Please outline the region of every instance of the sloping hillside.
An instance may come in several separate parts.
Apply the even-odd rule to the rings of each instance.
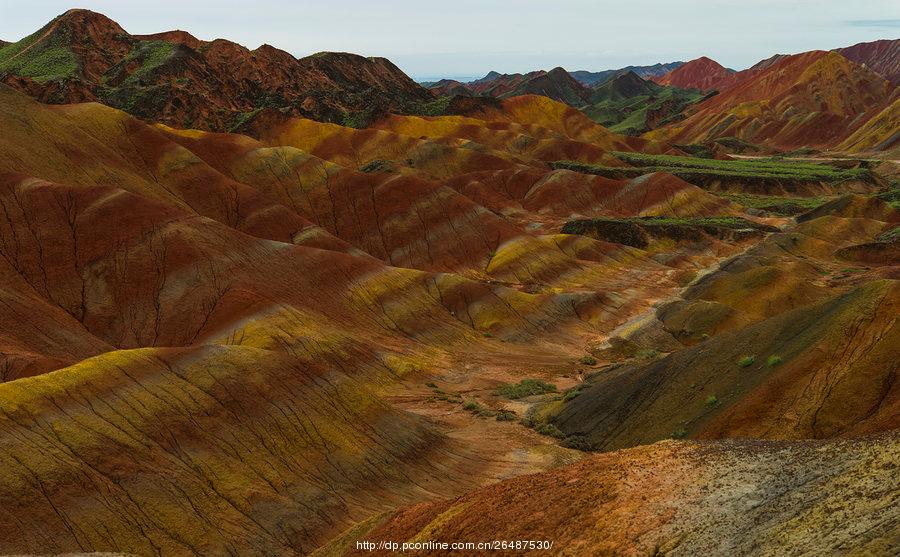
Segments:
[[[695,106],[686,120],[649,134],[654,140],[663,138],[680,143],[693,143],[726,137],[788,149],[803,147],[832,147],[838,145],[869,119],[885,109],[890,102],[893,86],[886,80],[872,71],[851,61],[836,52],[813,51],[779,58],[763,68],[750,69],[734,75],[735,83],[718,94]]]
[[[630,71],[611,78],[594,88],[586,106],[582,107],[582,111],[594,120],[614,132],[632,136],[640,134],[680,118],[683,111],[690,105],[703,99],[705,94],[696,90],[687,90],[669,86],[663,86],[642,78]]]
[[[860,43],[849,47],[836,49],[836,51],[852,61],[866,66],[894,84],[900,84],[900,39],[894,39]]]

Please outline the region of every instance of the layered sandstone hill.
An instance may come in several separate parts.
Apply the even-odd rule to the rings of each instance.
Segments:
[[[149,125],[103,104],[47,105],[0,85],[0,185],[3,312],[0,434],[2,519],[0,550],[8,552],[115,550],[138,553],[307,553],[356,520],[425,498],[450,497],[506,475],[547,468],[568,451],[516,424],[466,425],[480,431],[471,441],[449,435],[458,425],[434,422],[391,401],[396,390],[418,392],[425,378],[478,360],[510,379],[537,368],[533,356],[568,374],[586,339],[612,330],[682,283],[694,267],[738,248],[716,242],[680,260],[662,264],[642,249],[557,233],[559,224],[573,213],[592,215],[736,214],[741,207],[668,174],[637,180],[587,179],[571,171],[551,170],[541,159],[567,154],[624,165],[605,149],[630,146],[570,108],[543,97],[518,97],[470,117],[394,117],[380,129],[360,130],[293,118],[259,138]],[[522,362],[515,369],[493,368],[511,358]]]
[[[837,52],[812,51],[798,55],[775,57],[765,63],[733,75],[733,81],[718,94],[690,108],[687,119],[649,133],[648,137],[681,143],[701,142],[721,138],[735,138],[742,141],[788,149],[806,146],[824,148],[836,146],[891,104],[894,86],[875,72],[846,58]]]
[[[572,107],[543,95],[441,99],[440,116],[378,113],[364,130],[302,117],[313,105],[348,114],[386,87],[388,109],[420,91],[395,82],[389,66],[338,54],[298,60],[265,46],[251,53],[224,41],[203,42],[180,30],[149,37],[131,37],[97,14],[74,10],[30,38],[0,49],[9,85],[0,87],[0,554],[111,552],[142,555],[340,555],[366,535],[401,541],[482,533],[547,537],[560,553],[743,553],[746,549],[886,553],[896,545],[896,490],[898,242],[896,188],[866,161],[752,161],[685,156],[692,147],[614,134]],[[796,98],[859,114],[878,82],[866,78],[832,98],[813,91]],[[163,121],[150,123],[106,104],[133,86],[151,104],[127,104]],[[254,104],[254,95],[282,87],[300,104]],[[311,79],[326,92],[318,97],[295,86],[294,78]],[[241,114],[230,133],[214,131],[231,110]],[[45,104],[53,95],[104,102]],[[757,69],[760,75],[792,60],[783,57]],[[889,122],[861,135],[883,137]],[[601,456],[587,452],[631,447]],[[178,116],[198,117],[189,128]]]
[[[652,442],[672,436],[801,439],[864,435],[900,427],[900,391],[896,388],[900,365],[900,284],[897,280],[897,242],[878,239],[898,226],[900,214],[881,200],[848,194],[799,217],[796,227],[774,234],[689,287],[679,299],[663,306],[637,330],[625,331],[606,348],[609,354],[630,345],[672,353],[666,357],[631,360],[595,376],[575,397],[553,411],[553,423],[576,444],[610,450]]]
[[[254,111],[268,107],[281,108],[289,113],[328,121],[365,120],[376,114],[428,101],[433,97],[385,58],[368,58],[346,53],[320,53],[300,59],[266,44],[252,51],[228,40],[200,41],[182,30],[143,36],[130,36],[116,23],[102,15],[86,10],[70,10],[28,37],[0,48],[0,75],[3,81],[45,102],[58,103],[98,100],[144,119],[179,126],[225,131]]]
[[[661,76],[654,76],[649,79],[661,85],[670,85],[686,89],[712,90],[726,87],[735,81],[735,72],[724,67],[714,60],[704,56],[686,63]]]
[[[860,43],[849,47],[836,49],[840,54],[857,63],[863,64],[896,85],[900,84],[900,39],[886,40]]]

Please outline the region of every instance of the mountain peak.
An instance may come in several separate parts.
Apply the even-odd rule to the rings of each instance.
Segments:
[[[45,30],[53,32],[56,29],[68,29],[82,33],[88,33],[89,35],[106,34],[125,34],[124,29],[116,22],[104,15],[87,9],[71,9],[58,16],[45,27]]]
[[[611,81],[626,82],[646,82],[637,73],[632,70],[629,70],[622,72],[615,76]]]
[[[731,83],[735,72],[726,68],[714,60],[705,55],[684,64],[664,75],[653,79],[656,83],[663,85],[670,85],[682,88],[706,90],[716,89]]]
[[[484,83],[495,80],[502,76],[499,72],[491,70],[483,78],[472,81],[471,83]]]
[[[199,39],[187,31],[177,29],[169,31],[145,35],[135,35],[134,38],[141,40],[156,40],[185,45],[195,50],[201,48],[206,42]]]

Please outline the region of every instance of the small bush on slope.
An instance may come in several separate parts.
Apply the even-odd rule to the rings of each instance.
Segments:
[[[556,386],[536,379],[523,379],[520,383],[503,385],[495,390],[495,394],[510,399],[519,399],[529,396],[549,393],[558,391]]]

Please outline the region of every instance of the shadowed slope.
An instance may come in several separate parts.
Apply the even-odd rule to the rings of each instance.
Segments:
[[[896,153],[900,152],[900,112],[900,95],[888,107],[868,120],[865,124],[844,140],[837,148],[853,153],[866,152],[877,152]]]
[[[659,308],[653,319],[621,331],[622,338],[646,348],[661,347],[672,354],[648,363],[635,360],[599,372],[552,420],[562,431],[596,449],[613,449],[651,442],[671,436],[785,438],[822,438],[867,434],[896,428],[900,395],[896,388],[900,345],[898,322],[900,291],[892,261],[886,252],[872,253],[874,268],[853,269],[840,259],[846,248],[866,243],[894,226],[898,213],[879,200],[848,195],[797,218],[802,223],[783,233],[775,234],[687,288],[681,298]],[[677,351],[672,339],[691,348]]]
[[[900,393],[896,388],[900,350],[900,329],[895,321],[900,308],[900,288],[896,281],[876,282],[838,298],[783,314],[740,330],[720,334],[713,339],[648,365],[607,371],[560,413],[555,422],[567,435],[581,436],[595,449],[609,450],[652,442],[672,435],[681,429],[701,437],[816,438],[863,434],[897,428]],[[746,368],[738,363],[751,352],[755,359]],[[770,356],[779,356],[778,364],[767,363]]]

